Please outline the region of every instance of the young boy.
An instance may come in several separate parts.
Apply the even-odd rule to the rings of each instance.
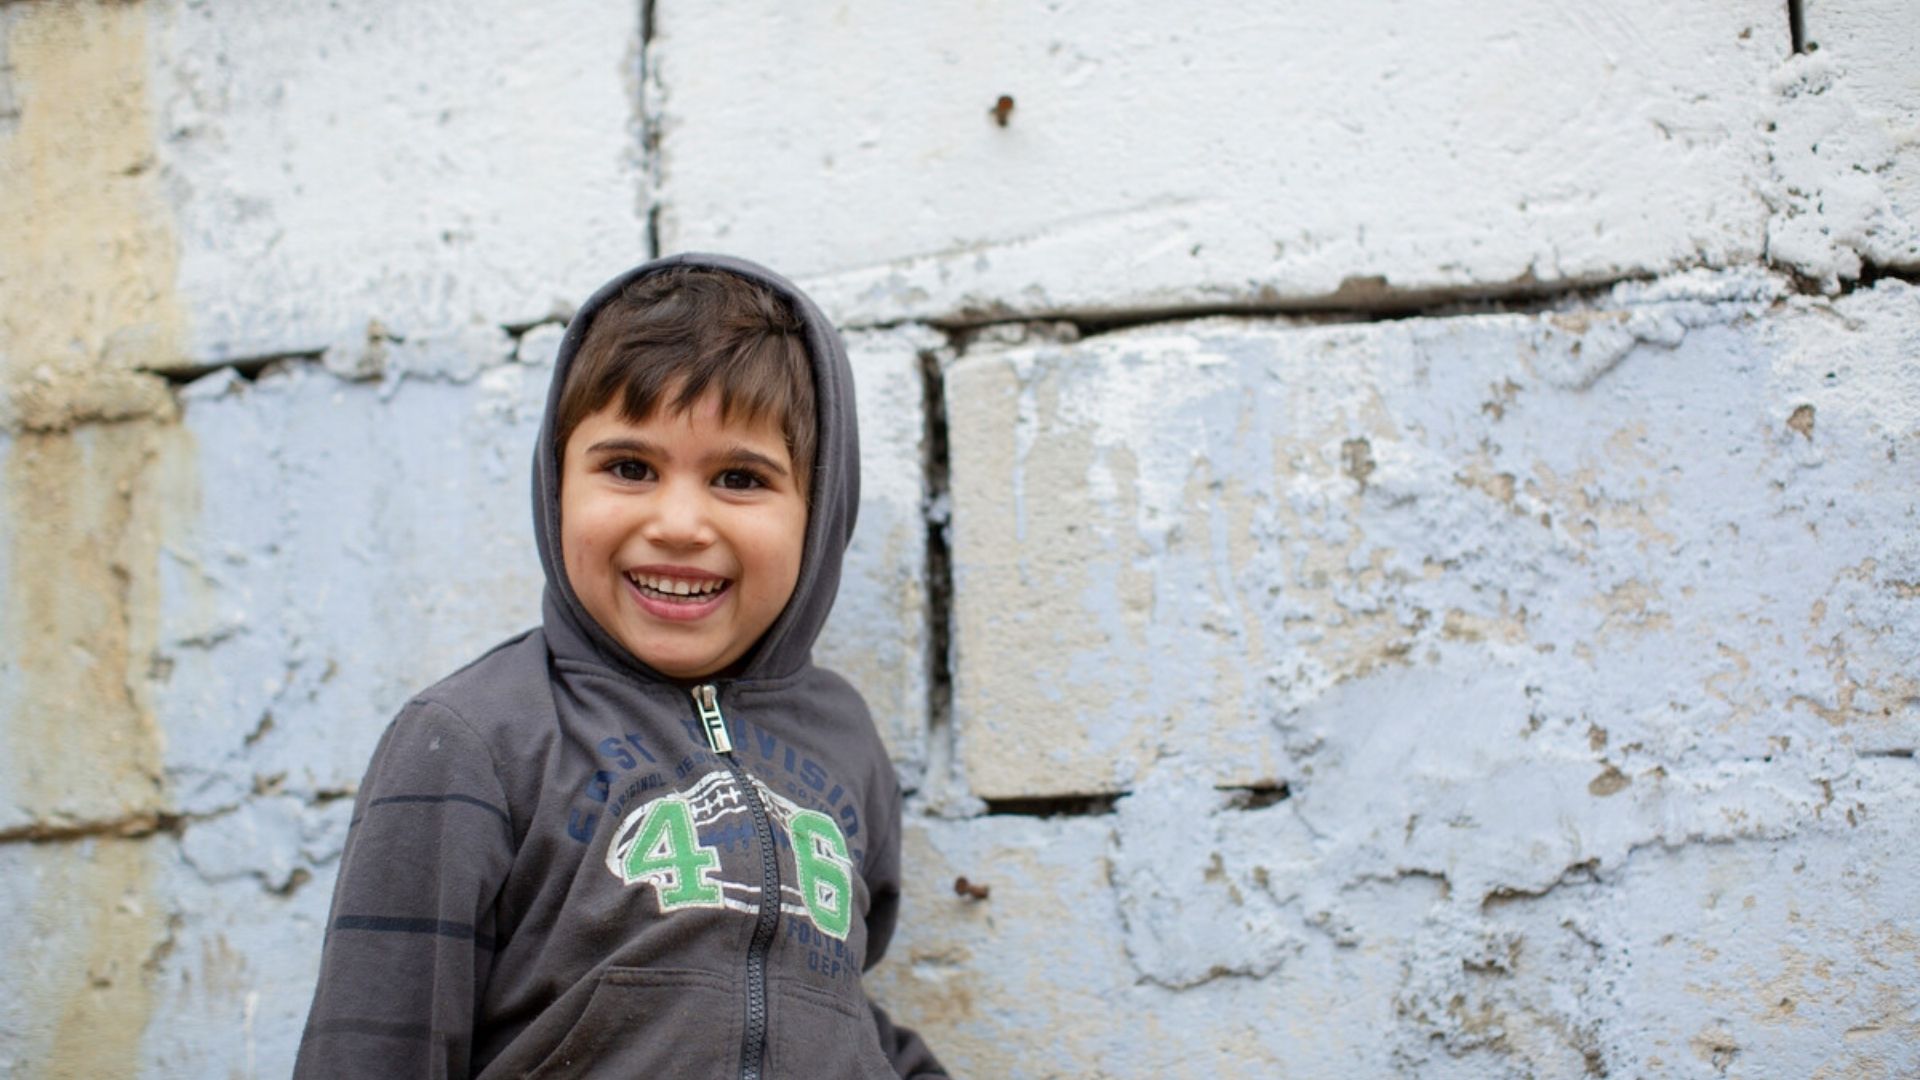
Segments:
[[[296,1066],[297,1077],[756,1077],[820,1079],[945,1076],[922,1042],[867,1002],[860,977],[884,952],[898,910],[900,793],[862,699],[843,679],[811,665],[810,649],[831,608],[858,501],[858,451],[849,365],[836,333],[801,292],[764,268],[725,257],[679,256],[641,266],[606,285],[579,312],[560,346],[534,467],[535,532],[547,580],[541,627],[507,641],[407,704],[381,740],[360,790],[334,896],[318,986]]]

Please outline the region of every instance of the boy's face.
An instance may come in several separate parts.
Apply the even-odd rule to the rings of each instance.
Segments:
[[[569,436],[562,460],[561,539],[565,569],[572,587],[592,617],[633,655],[668,678],[692,679],[713,675],[740,658],[772,624],[792,595],[799,571],[807,519],[806,502],[777,421],[721,420],[717,395],[710,392],[680,415],[663,406],[640,424],[625,420],[614,403],[585,418]]]

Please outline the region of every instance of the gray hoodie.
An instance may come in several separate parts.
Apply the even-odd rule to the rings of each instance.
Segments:
[[[753,1077],[822,1079],[945,1076],[922,1042],[868,1003],[861,980],[891,938],[899,899],[900,789],[863,701],[843,679],[810,663],[811,648],[833,603],[860,493],[851,370],[836,332],[803,293],[762,267],[726,257],[682,255],[649,263],[611,281],[583,306],[561,343],[534,465],[534,524],[547,581],[541,627],[509,640],[409,702],[382,737],[359,792],[334,896],[316,993],[296,1066],[296,1077]],[[590,618],[568,583],[561,557],[554,412],[567,371],[596,310],[637,277],[684,264],[714,267],[762,282],[790,300],[806,325],[818,406],[818,438],[804,552],[795,593],[777,620],[727,677],[684,686],[649,670]]]

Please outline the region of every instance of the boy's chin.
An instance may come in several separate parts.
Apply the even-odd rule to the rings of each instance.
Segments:
[[[717,675],[736,658],[713,653],[709,651],[661,649],[656,647],[641,647],[633,641],[622,641],[629,654],[652,670],[667,678],[679,681],[695,681]]]

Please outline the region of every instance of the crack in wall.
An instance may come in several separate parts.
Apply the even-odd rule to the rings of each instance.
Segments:
[[[895,329],[921,325],[947,336],[957,357],[979,341],[996,339],[1010,329],[1039,330],[1063,340],[1080,340],[1149,326],[1214,318],[1281,319],[1302,327],[1469,317],[1493,314],[1538,315],[1618,307],[1609,297],[1613,287],[1657,282],[1658,276],[1628,275],[1593,284],[1520,293],[1499,290],[1478,294],[1468,290],[1442,296],[1388,290],[1384,295],[1404,302],[1368,307],[1282,303],[1259,305],[1173,305],[1083,316],[1040,313],[987,321],[933,319],[844,324],[843,330]],[[136,367],[139,374],[158,376],[172,391],[229,368],[244,382],[255,382],[283,366],[321,364],[328,349],[307,346],[219,360],[182,360]],[[1792,294],[1831,300],[1872,288],[1888,280],[1920,286],[1920,268],[1863,262],[1858,277],[1842,281],[1836,292],[1823,289],[1818,281],[1791,271],[1772,268]],[[558,309],[536,320],[497,325],[515,345],[529,333],[548,326],[566,327],[573,311]],[[662,208],[656,201],[649,206],[649,258],[659,253],[658,236],[651,234]],[[923,358],[923,366],[933,362],[932,381],[939,382],[938,363]],[[428,372],[403,372],[405,378],[432,378]],[[480,373],[514,361],[480,365]],[[938,513],[944,506],[929,500],[929,508]],[[384,339],[404,343],[405,338],[395,335]]]
[[[1808,295],[1835,296],[1846,296],[1858,291],[1869,290],[1885,280],[1900,281],[1910,285],[1920,286],[1920,266],[1890,266],[1863,260],[1859,275],[1856,279],[1842,281],[1837,293],[1824,293],[1795,281],[1797,290]]]
[[[923,350],[918,356],[923,389],[922,509],[925,533],[926,652],[928,768],[924,784],[937,789],[951,787],[956,758],[952,725],[952,670],[953,580],[948,524],[950,517],[950,453],[944,375],[939,354]]]
[[[1806,40],[1803,0],[1787,0],[1787,5],[1790,39],[1790,50],[1792,54],[1800,54],[1813,51],[1817,46]]]
[[[1757,269],[1778,277],[1791,294],[1827,299],[1848,295],[1890,279],[1920,286],[1920,268],[1863,262],[1859,277],[1842,282],[1837,292],[1823,289],[1818,282],[1770,262],[1740,266],[1677,266],[1660,273],[1635,273],[1587,281],[1542,285],[1526,275],[1514,282],[1443,289],[1395,289],[1380,277],[1350,278],[1331,294],[1295,300],[1213,304],[1170,304],[1100,312],[1039,310],[1000,317],[955,316],[846,323],[844,330],[889,330],[922,325],[947,335],[959,354],[978,341],[1008,328],[1055,327],[1080,340],[1151,325],[1217,318],[1274,319],[1303,327],[1505,315],[1545,315],[1618,308],[1612,291],[1621,286],[1648,285],[1692,271],[1705,270],[1719,275]]]
[[[984,800],[986,816],[1014,816],[1048,818],[1106,816],[1114,813],[1119,800],[1131,792],[1063,795],[1041,797],[994,799]]]
[[[167,810],[139,810],[114,817],[79,821],[36,821],[0,830],[0,844],[52,844],[78,842],[96,838],[141,839],[163,834],[179,839],[193,825],[216,821],[241,811],[248,803],[243,801],[200,812],[182,812]],[[340,800],[353,798],[357,792],[353,788],[314,790],[304,800],[307,809],[318,809]],[[255,796],[277,793],[256,785]]]
[[[1494,314],[1538,314],[1600,304],[1615,286],[1649,283],[1696,267],[1680,266],[1666,272],[1627,274],[1577,281],[1542,283],[1530,271],[1510,281],[1437,288],[1395,288],[1381,275],[1348,277],[1332,293],[1292,299],[1271,299],[1218,303],[1175,303],[1114,310],[1045,309],[1000,315],[960,312],[948,317],[898,319],[846,324],[845,329],[884,330],[916,325],[928,326],[949,335],[961,350],[991,328],[1050,323],[1070,324],[1081,338],[1124,330],[1147,324],[1224,317],[1289,319],[1305,325],[1396,321],[1417,318],[1442,318]]]
[[[21,843],[41,844],[70,842],[102,837],[136,839],[163,833],[178,835],[185,819],[181,815],[157,811],[142,811],[113,818],[71,822],[36,821],[6,829],[0,830],[0,844]]]
[[[639,11],[638,79],[637,106],[639,146],[642,177],[641,199],[645,226],[644,241],[646,258],[651,259],[661,256],[660,219],[662,204],[660,198],[661,137],[657,111],[658,103],[650,54],[656,26],[656,0],[641,0]]]
[[[1239,810],[1254,810],[1263,809],[1288,800],[1291,795],[1290,785],[1285,781],[1269,784],[1227,785],[1217,789],[1229,794],[1228,808]]]
[[[221,370],[232,370],[243,382],[256,382],[276,366],[321,363],[325,349],[274,352],[217,361],[197,361],[189,360],[165,366],[143,367],[139,370],[160,376],[172,388],[177,389]]]

